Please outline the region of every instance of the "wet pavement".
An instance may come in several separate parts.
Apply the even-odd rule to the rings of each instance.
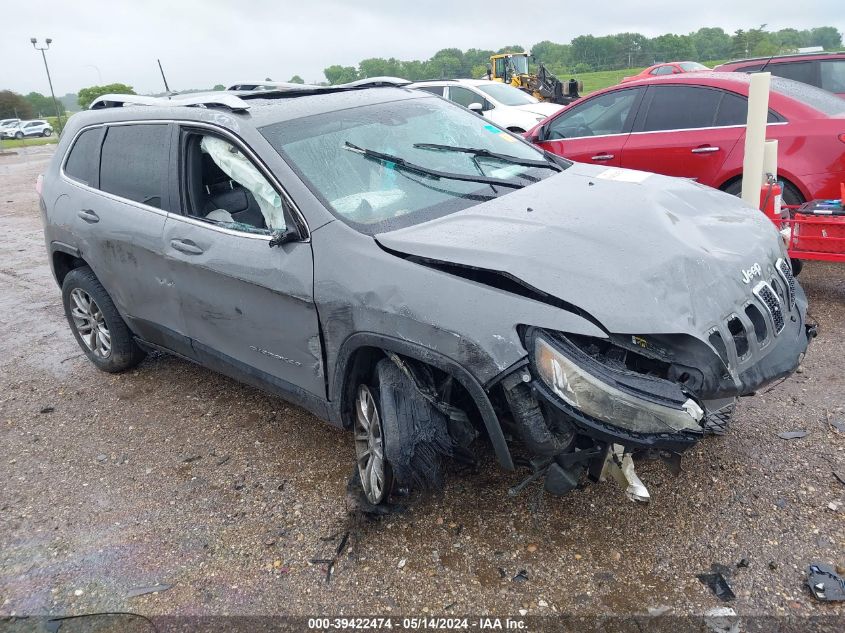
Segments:
[[[821,332],[799,373],[774,388],[742,401],[728,435],[707,438],[685,456],[681,473],[674,477],[661,462],[642,463],[637,470],[653,496],[649,505],[634,505],[612,482],[588,486],[560,499],[543,494],[540,483],[513,499],[506,493],[522,476],[499,470],[487,449],[476,473],[449,469],[444,490],[374,522],[363,517],[346,499],[346,484],[353,465],[352,438],[296,407],[187,362],[164,355],[151,356],[134,370],[118,376],[98,372],[82,355],[69,330],[46,259],[34,182],[51,156],[52,148],[31,148],[0,160],[0,616],[128,611],[144,615],[460,615],[643,614],[652,609],[684,615],[726,605],[745,615],[845,617],[845,605],[816,602],[804,585],[809,562],[845,565],[845,488],[832,472],[845,472],[845,434],[833,425],[845,419],[845,265],[808,263],[801,277]],[[695,575],[710,571],[714,562],[729,567],[734,600],[723,604]],[[347,533],[349,537],[327,583],[327,564]],[[778,433],[806,430],[806,437],[786,440]]]

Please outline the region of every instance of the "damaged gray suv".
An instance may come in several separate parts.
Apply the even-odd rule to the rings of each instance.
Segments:
[[[815,330],[806,323],[806,301],[777,230],[765,216],[724,193],[681,179],[574,163],[555,157],[442,98],[383,80],[331,87],[300,86],[262,92],[231,92],[160,99],[109,94],[70,120],[40,188],[47,249],[72,332],[89,359],[103,371],[116,372],[135,366],[151,349],[172,353],[279,395],[352,432],[359,484],[371,504],[439,482],[445,456],[469,461],[487,441],[504,469],[528,469],[512,493],[542,478],[548,491],[563,494],[584,479],[613,475],[623,482],[631,499],[648,499],[648,491],[636,476],[632,455],[676,457],[709,432],[722,432],[737,399],[795,371]]]

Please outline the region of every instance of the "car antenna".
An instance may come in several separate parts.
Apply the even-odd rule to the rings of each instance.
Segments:
[[[765,69],[773,59],[775,55],[774,53],[757,72],[763,72]]]
[[[159,68],[163,81],[165,88],[166,93],[170,94],[171,93],[161,64],[160,59],[157,59],[157,61]]]

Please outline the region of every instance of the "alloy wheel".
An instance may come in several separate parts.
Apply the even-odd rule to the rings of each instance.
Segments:
[[[85,346],[95,355],[101,358],[108,358],[111,353],[111,336],[102,311],[89,294],[80,288],[75,288],[70,292],[71,310],[71,315],[76,329]]]
[[[375,400],[369,388],[365,385],[360,385],[356,401],[356,413],[354,429],[357,464],[362,486],[368,501],[374,505],[382,502],[386,496],[387,466],[384,456],[384,445],[380,418]]]

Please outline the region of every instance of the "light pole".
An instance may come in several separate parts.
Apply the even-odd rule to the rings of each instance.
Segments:
[[[33,37],[30,41],[34,48],[41,51],[49,84],[51,95],[53,100],[57,118],[59,125],[60,134],[63,128],[63,123],[58,104],[58,102],[55,96],[45,52],[50,46],[52,39],[47,37],[45,40],[45,46],[39,46],[37,39]]]

